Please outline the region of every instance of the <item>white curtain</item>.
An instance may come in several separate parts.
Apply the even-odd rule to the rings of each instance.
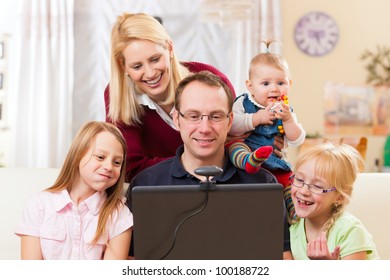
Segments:
[[[280,0],[255,0],[253,8],[251,10],[250,18],[246,21],[237,22],[237,23],[230,26],[233,37],[229,44],[229,57],[232,58],[227,72],[236,90],[237,95],[247,91],[245,84],[245,81],[248,77],[249,64],[252,57],[260,51],[260,42],[266,40],[275,40],[282,43],[281,16]]]
[[[250,14],[247,20],[234,22],[224,25],[220,25],[214,21],[202,21],[201,8],[202,0],[144,0],[130,1],[120,0],[116,1],[104,0],[104,8],[100,11],[105,23],[113,23],[116,16],[125,11],[134,13],[143,12],[156,16],[160,16],[163,20],[163,24],[173,40],[176,53],[181,60],[191,60],[203,62],[214,65],[228,76],[233,84],[238,95],[246,91],[245,82],[247,76],[250,59],[259,51],[260,40],[276,40],[282,42],[281,25],[281,15],[280,0],[253,0],[253,6],[250,10]],[[222,2],[230,0],[219,0]],[[235,1],[240,4],[239,0]]]
[[[198,61],[214,65],[230,78],[238,95],[246,91],[245,84],[250,59],[258,52],[260,40],[269,39],[281,40],[280,5],[278,0],[256,0],[247,21],[234,22],[226,26],[201,20],[200,7],[202,0],[76,0],[19,0],[21,4],[21,13],[22,23],[15,37],[19,48],[15,48],[18,68],[16,93],[10,96],[11,108],[10,123],[12,134],[11,166],[44,167],[60,167],[75,133],[86,120],[104,120],[105,115],[104,108],[103,91],[109,80],[110,63],[109,56],[111,27],[117,16],[125,12],[142,12],[161,17],[164,25],[173,39],[175,50],[181,61]]]
[[[75,106],[82,106],[96,111],[89,117],[96,118],[104,118],[104,115],[98,115],[103,105],[102,92],[108,80],[109,70],[109,43],[111,27],[117,16],[126,11],[131,13],[144,12],[154,16],[160,16],[163,20],[163,24],[173,40],[176,53],[181,60],[192,60],[212,64],[228,75],[238,94],[246,91],[245,82],[247,76],[250,59],[259,51],[260,40],[277,40],[282,42],[280,0],[253,0],[254,4],[247,20],[235,22],[222,26],[214,22],[206,22],[201,20],[201,5],[203,0],[139,0],[135,1],[121,0],[102,0],[97,3],[93,0],[78,0],[75,5],[81,7],[75,9],[75,37],[88,42],[88,44],[81,44],[76,49],[76,58],[79,54],[80,68],[84,68],[84,74],[78,75],[75,81],[75,90],[79,91],[75,98],[80,98],[80,102],[74,102]],[[87,116],[74,116],[74,132]],[[88,63],[94,63],[94,68],[87,68]],[[78,23],[78,18],[82,19],[82,27]],[[80,42],[77,38],[76,45]],[[90,86],[86,86],[89,80]]]
[[[59,167],[62,163],[72,138],[71,127],[72,123],[71,112],[73,81],[73,0],[21,0],[20,5],[20,15],[21,19],[19,29],[16,33],[16,73],[18,82],[15,94],[10,96],[10,124],[12,132],[12,148],[10,162],[10,166],[23,167]]]

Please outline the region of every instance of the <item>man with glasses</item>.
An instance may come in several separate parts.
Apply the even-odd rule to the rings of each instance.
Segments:
[[[180,82],[175,95],[175,109],[173,113],[173,120],[180,133],[184,144],[177,149],[176,156],[159,163],[142,171],[132,180],[126,194],[128,207],[132,210],[131,195],[131,190],[133,186],[158,185],[195,185],[207,179],[203,176],[195,174],[194,170],[203,166],[216,166],[222,168],[223,172],[213,178],[218,184],[257,183],[277,183],[276,178],[269,172],[263,169],[254,174],[249,174],[244,170],[236,168],[230,161],[225,146],[225,142],[232,123],[233,115],[232,111],[233,101],[233,96],[229,88],[217,76],[205,71],[188,76]],[[290,250],[288,227],[286,219],[284,249],[286,255]]]

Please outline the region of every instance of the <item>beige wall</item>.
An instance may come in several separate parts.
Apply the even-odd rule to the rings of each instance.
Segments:
[[[310,135],[319,132],[322,136],[324,132],[323,123],[323,86],[326,81],[341,82],[352,85],[364,85],[366,77],[366,72],[360,57],[365,49],[374,49],[377,44],[390,46],[390,1],[385,0],[281,0],[284,55],[289,63],[290,69],[292,73],[293,85],[289,99],[306,130]],[[310,57],[301,52],[295,44],[293,36],[295,25],[302,15],[312,11],[322,11],[330,15],[337,21],[340,31],[340,37],[336,48],[328,55],[321,57]],[[383,149],[385,137],[377,136],[369,136],[366,164],[366,171],[371,171],[375,158],[380,158],[381,164],[383,160]],[[288,151],[292,162],[297,151]]]

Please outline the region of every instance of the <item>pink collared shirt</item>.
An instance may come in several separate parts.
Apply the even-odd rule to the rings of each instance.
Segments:
[[[107,226],[108,234],[100,239],[95,245],[89,245],[95,235],[99,216],[99,211],[106,198],[106,192],[97,192],[77,206],[71,199],[66,189],[60,192],[52,192],[44,191],[34,194],[29,200],[23,212],[22,220],[16,227],[15,234],[39,237],[41,242],[41,248],[44,259],[56,260],[75,259],[80,259],[97,260],[102,259],[105,249],[107,241],[115,237],[123,232],[133,226],[133,218],[132,214],[126,206],[121,207],[120,211],[114,212],[112,219]]]

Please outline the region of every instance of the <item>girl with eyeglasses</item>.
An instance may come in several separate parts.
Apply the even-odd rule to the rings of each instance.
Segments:
[[[358,151],[351,146],[346,144],[334,145],[330,143],[321,143],[304,151],[299,155],[295,164],[294,174],[291,178],[291,193],[297,217],[290,227],[290,239],[293,258],[303,260],[307,259],[328,260],[353,260],[380,259],[371,235],[358,218],[345,211],[353,190],[353,185],[358,173],[364,169],[364,161]]]

